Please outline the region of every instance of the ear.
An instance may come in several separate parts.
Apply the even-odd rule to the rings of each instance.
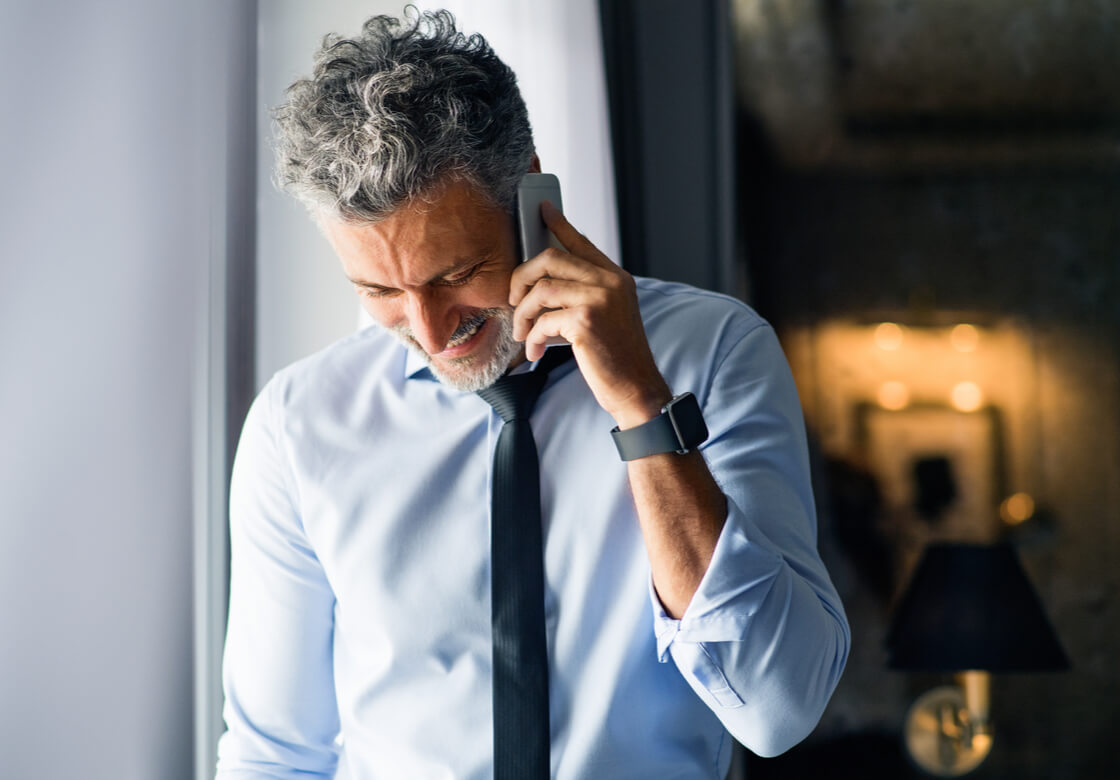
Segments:
[[[540,159],[535,152],[532,156],[528,172],[531,173],[541,173]]]

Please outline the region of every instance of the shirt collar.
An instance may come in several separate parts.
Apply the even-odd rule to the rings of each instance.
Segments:
[[[431,371],[425,358],[420,355],[417,351],[402,344],[400,346],[406,353],[404,364],[404,373],[405,379],[421,378],[435,381],[437,379]]]

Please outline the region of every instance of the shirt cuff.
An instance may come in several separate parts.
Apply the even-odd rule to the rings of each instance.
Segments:
[[[681,619],[675,619],[667,614],[655,589],[651,575],[647,583],[653,612],[658,658],[661,663],[667,662],[673,642],[701,643],[742,641],[750,620],[768,594],[784,564],[782,558],[770,548],[760,531],[732,507],[719,538],[711,560],[698,588]]]

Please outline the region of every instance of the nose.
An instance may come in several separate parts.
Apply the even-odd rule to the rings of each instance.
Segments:
[[[434,355],[443,351],[459,323],[459,319],[453,307],[441,302],[438,295],[428,291],[409,293],[407,314],[409,327],[413,337],[428,354]]]

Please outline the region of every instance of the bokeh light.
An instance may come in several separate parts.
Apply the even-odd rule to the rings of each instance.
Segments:
[[[1007,525],[1018,525],[1031,518],[1035,511],[1035,501],[1028,493],[1020,492],[1007,497],[1000,505],[1000,517]]]
[[[975,411],[983,405],[983,394],[980,388],[974,381],[963,381],[956,384],[951,390],[951,401],[953,406],[960,411],[967,412]]]
[[[960,352],[971,352],[975,350],[979,341],[979,331],[973,326],[965,322],[954,327],[950,334],[950,340],[953,347]]]
[[[909,404],[910,398],[910,393],[908,387],[903,383],[899,381],[889,381],[880,386],[878,393],[878,402],[884,408],[893,411],[903,409]]]
[[[874,339],[877,346],[883,350],[892,351],[900,349],[904,336],[902,328],[897,324],[890,322],[883,322],[876,329],[874,333]]]

